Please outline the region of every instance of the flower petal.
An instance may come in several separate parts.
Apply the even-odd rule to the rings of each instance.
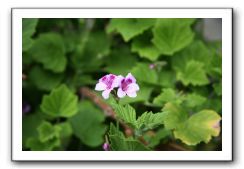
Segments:
[[[133,84],[134,82],[135,84],[136,80],[132,74],[131,73],[127,73],[129,74],[126,76],[126,79],[131,79]]]
[[[135,92],[139,90],[139,88],[138,84],[134,83],[130,84],[129,84],[127,89],[126,92],[127,93],[131,93]]]
[[[121,75],[117,76],[117,77],[114,83],[115,83],[114,86],[118,87],[121,86],[121,81],[125,78]],[[117,85],[118,86],[116,86],[116,85]]]
[[[109,93],[110,95],[111,90],[104,90],[102,93],[102,95],[104,99],[108,99],[109,97]]]
[[[102,83],[104,82],[100,82],[96,84],[95,89],[95,90],[100,91],[107,89],[106,88],[106,84]]]
[[[136,91],[132,92],[126,92],[126,93],[129,97],[133,97],[133,98],[137,96],[137,95]]]
[[[129,85],[128,86],[128,87],[126,91],[125,91],[128,96],[131,97],[136,97],[137,95],[136,91],[140,90],[139,89],[139,88],[138,84],[134,83],[133,83]]]
[[[118,77],[117,75],[114,81],[113,80],[112,88],[114,88],[119,87],[121,82],[124,77],[120,75]]]
[[[123,98],[126,94],[120,87],[117,92],[118,97]]]
[[[105,83],[107,81],[108,77],[108,75],[107,75],[103,76],[103,77],[99,79],[99,82],[101,82]]]

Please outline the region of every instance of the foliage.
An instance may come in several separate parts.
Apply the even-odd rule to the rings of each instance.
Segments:
[[[194,37],[194,33],[190,27],[191,25],[194,21],[194,19],[174,19],[169,18],[167,19],[158,19],[156,24],[154,28],[153,29],[153,37],[152,41],[162,54],[168,55],[172,55],[176,52],[182,49],[192,42],[192,41]]]
[[[113,105],[115,112],[116,110],[116,115],[118,119],[120,119],[125,123],[129,124],[130,125],[134,128],[139,130],[140,129],[146,128],[146,130],[155,128],[158,125],[163,124],[163,113],[158,113],[146,112],[136,119],[136,111],[130,106],[127,104],[126,106],[116,105],[118,104],[114,105]]]
[[[32,110],[28,113],[23,113],[22,126],[22,142],[23,150],[40,151],[52,151],[56,150],[69,151],[83,151],[102,150],[103,143],[108,142],[111,151],[131,151],[172,150],[168,145],[172,143],[185,149],[200,151],[208,150],[204,147],[212,146],[211,150],[221,150],[221,123],[222,101],[222,66],[221,41],[212,42],[205,40],[202,32],[198,28],[203,19],[179,18],[123,18],[101,19],[50,19],[46,18],[36,19],[27,18],[22,20],[22,51],[23,56],[22,70],[27,78],[23,82],[22,88],[23,94],[23,103],[28,103]],[[103,100],[100,93],[94,90],[96,84],[101,77],[107,74],[113,74],[125,76],[129,73],[133,74],[140,88],[135,99],[127,96],[118,100],[115,91],[111,91],[109,100]],[[80,87],[87,87],[96,97],[95,99],[87,98],[85,94],[81,92]],[[112,118],[106,116],[111,109],[115,113]]]
[[[150,150],[146,147],[140,142],[131,137],[130,138],[126,138],[123,133],[118,130],[112,123],[110,126],[109,136],[111,144],[111,149],[115,151],[146,151]]]
[[[74,131],[74,135],[81,139],[82,142],[87,145],[93,147],[101,145],[104,142],[103,137],[105,133],[106,129],[106,127],[103,123],[105,119],[105,117],[101,111],[93,106],[90,102],[86,101],[84,101],[79,104],[79,110],[78,114],[69,119]]]
[[[42,63],[43,67],[56,73],[64,71],[67,63],[67,58],[63,55],[65,55],[65,49],[64,44],[62,40],[60,35],[55,33],[44,33],[46,34],[41,34],[34,42],[32,46],[29,51],[33,58],[36,62]]]
[[[22,27],[23,31],[22,36],[22,45],[23,51],[25,51],[29,49],[31,47],[33,42],[32,37],[32,36],[35,32],[36,24],[37,26],[38,19],[23,19],[22,22]]]
[[[72,93],[65,85],[62,85],[57,88],[53,89],[49,96],[44,95],[43,98],[42,102],[40,106],[42,111],[47,114],[51,116],[58,117],[70,117],[77,113],[78,108],[77,107],[77,103],[78,99],[77,96]]]

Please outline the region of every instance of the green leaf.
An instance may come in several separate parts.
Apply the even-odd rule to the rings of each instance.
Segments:
[[[39,134],[39,139],[41,143],[42,141],[42,143],[52,139],[56,137],[59,138],[59,133],[61,129],[62,128],[60,128],[56,126],[54,126],[50,123],[46,121],[43,121],[37,129],[37,130]]]
[[[190,145],[195,145],[203,141],[207,144],[209,142],[212,136],[218,136],[220,132],[220,129],[219,122],[221,118],[215,111],[209,110],[203,110],[191,116],[186,122],[182,124],[177,127],[177,130],[174,131],[174,136],[177,138],[181,139],[185,144]]]
[[[148,129],[152,129],[158,126],[163,124],[164,123],[163,119],[164,121],[164,113],[155,113],[149,112],[145,112],[139,117],[138,118],[136,124],[137,129],[145,128]]]
[[[192,60],[187,63],[185,70],[178,72],[177,73],[177,79],[183,82],[184,85],[186,86],[190,84],[195,85],[205,85],[209,83],[209,81],[207,77],[206,73],[203,67],[204,64],[200,62],[194,61]]]
[[[76,36],[80,33],[79,32],[74,30],[72,31],[70,31],[70,30],[66,28],[66,30],[65,28],[61,35],[64,40],[63,43],[64,41],[65,50],[67,53],[72,52],[74,52],[77,46],[78,43],[79,45],[80,40],[80,36]],[[68,28],[68,25],[67,26]]]
[[[178,125],[182,123],[187,120],[188,116],[187,112],[186,112],[178,105],[168,102],[169,103],[166,103],[163,109],[164,116],[163,118],[164,124],[166,129],[175,129],[177,126]]]
[[[124,132],[122,132],[116,127],[115,126],[113,123],[110,123],[109,134],[109,136],[115,135],[121,137],[123,139],[125,139],[125,137],[123,133]]]
[[[92,72],[97,71],[101,69],[100,66],[103,65],[106,60],[106,56],[110,53],[110,42],[109,38],[104,32],[100,31],[95,31],[97,32],[86,32],[80,37],[81,41],[78,45],[75,53],[72,57],[72,63],[74,68],[79,72]]]
[[[215,78],[218,77],[220,80],[222,76],[222,42],[220,41],[216,41],[218,42],[210,42],[206,45],[209,45],[207,46],[210,51],[211,49],[211,53],[213,53],[212,57],[210,61],[210,65],[208,66],[209,70],[209,72],[208,72],[211,76]]]
[[[188,94],[186,97],[185,104],[188,108],[189,107],[193,108],[201,105],[205,102],[206,102],[207,99],[204,97],[200,95],[193,93],[192,94]]]
[[[115,126],[111,123],[110,128],[109,135],[109,139],[111,143],[110,146],[112,151],[147,151],[150,150],[146,147],[140,142],[132,138],[125,138],[125,136],[118,130],[117,130]]]
[[[95,81],[91,75],[84,74],[80,74],[82,75],[77,75],[75,81],[76,79],[75,83],[77,86],[81,86],[82,84],[82,86],[89,85],[94,85],[98,82],[97,81],[96,79]]]
[[[116,117],[117,117],[122,120],[126,123],[132,125],[132,126],[136,126],[136,114],[135,109],[128,104],[124,106],[120,105],[117,104],[116,106],[115,104],[111,106],[114,108],[114,109],[116,113]]]
[[[41,105],[41,110],[45,113],[53,117],[70,117],[76,114],[78,110],[78,105],[77,107],[78,101],[78,97],[72,92],[68,89],[66,85],[60,85],[60,86],[52,90],[50,94],[43,97]]]
[[[222,83],[220,80],[220,82],[213,84],[213,86],[215,93],[219,96],[223,95],[222,94]]]
[[[34,42],[32,46],[29,50],[30,54],[32,55],[36,62],[43,64],[44,68],[52,71],[56,73],[64,71],[66,67],[67,61],[65,54],[65,46],[62,38],[59,34],[55,33],[44,33],[39,35],[39,36]]]
[[[141,58],[146,58],[152,61],[156,61],[160,55],[161,54],[158,48],[157,48],[150,42],[151,38],[148,34],[144,34],[134,39],[132,43],[132,49],[131,47],[132,52],[137,52]]]
[[[172,131],[171,133],[171,131],[164,128],[161,129],[157,131],[153,133],[155,134],[150,134],[150,132],[149,132],[144,135],[144,139],[149,143],[148,146],[153,148],[158,145],[159,145],[162,139],[167,139],[167,137],[171,136]]]
[[[23,51],[27,51],[32,45],[33,43],[33,39],[31,38],[32,36],[35,32],[36,26],[38,22],[38,19],[36,18],[23,18],[22,21],[22,49]]]
[[[138,129],[145,128],[148,130],[148,129],[152,129],[163,123],[163,118],[164,114],[162,113],[158,113],[146,112],[136,119],[136,114],[135,109],[128,104],[124,106],[116,104],[113,104],[113,107],[116,113],[116,117],[126,123],[133,127]]]
[[[129,48],[127,47],[119,47],[121,48],[112,51],[110,55],[106,58],[106,63],[107,65],[105,69],[107,71],[110,73],[117,74],[125,75],[129,73],[129,69],[130,71],[134,65],[135,67],[135,65],[137,61],[136,56],[131,53]],[[126,56],[126,60],[125,58]]]
[[[153,34],[154,36],[152,41],[162,54],[168,55],[172,55],[176,52],[181,50],[187,46],[191,43],[194,37],[194,34],[190,26],[194,21],[194,19],[183,19],[169,18],[165,18],[163,19],[157,19],[156,25],[153,29]]]
[[[70,122],[73,129],[74,135],[78,137],[83,143],[89,146],[94,147],[101,145],[104,141],[104,135],[106,131],[106,127],[103,123],[105,119],[103,112],[95,107],[91,102],[83,100],[79,105],[79,111],[76,115],[71,118],[70,117]]]
[[[156,71],[154,69],[150,69],[149,66],[149,64],[143,63],[138,63],[131,71],[131,72],[138,81],[144,82],[150,84],[159,84],[157,83],[158,81],[158,77]]]
[[[22,143],[25,147],[26,145],[26,141],[27,143],[28,138],[33,137],[37,137],[38,135],[38,133],[36,129],[42,122],[43,118],[42,117],[39,113],[33,113],[35,114],[31,114],[23,117],[22,128]]]
[[[143,144],[136,140],[126,140],[116,135],[112,135],[110,136],[111,146],[111,150],[114,151],[149,151],[149,149],[143,145]]]
[[[32,81],[38,89],[49,91],[54,88],[58,86],[61,82],[63,78],[63,74],[56,74],[54,73],[43,69],[39,66],[36,66],[31,69],[29,76],[30,81]]]
[[[163,70],[159,72],[158,75],[159,80],[158,78],[158,84],[164,87],[173,88],[175,84],[176,78],[175,72],[171,71],[167,71]]]
[[[214,57],[213,54],[212,50],[209,49],[202,41],[198,40],[197,40],[195,41],[194,41],[188,46],[183,50],[172,57],[172,67],[177,71],[183,71],[186,69],[187,63],[193,60],[204,64],[203,67],[205,71],[207,71],[211,68],[210,64]]]
[[[61,143],[59,139],[56,137],[55,137],[52,139],[45,142],[41,142],[38,138],[32,137],[30,138],[28,138],[27,143],[27,147],[31,149],[31,151],[50,151],[54,149],[55,148],[59,147]]]
[[[72,129],[69,123],[68,122],[64,122],[54,125],[53,125],[49,122],[45,121],[41,121],[43,122],[36,128],[33,129],[37,132],[38,132],[38,135],[34,135],[27,138],[27,140],[26,147],[30,148],[33,151],[50,151],[54,149],[58,148],[58,150],[64,146],[65,142],[64,142],[66,138],[71,136],[72,132]],[[62,143],[62,147],[60,147],[61,145]]]
[[[203,108],[213,109],[214,110],[219,113],[223,112],[221,111],[222,109],[222,98],[220,97],[213,97],[215,98],[207,99],[208,100],[204,103],[206,104],[203,104]]]
[[[165,128],[168,129],[174,129],[174,134],[175,138],[181,139],[185,144],[190,145],[195,145],[203,141],[206,143],[210,141],[212,135],[213,136],[218,136],[220,131],[219,122],[221,118],[215,111],[211,110],[203,110],[199,112],[194,114],[188,118],[188,116],[186,112],[184,112],[180,106],[173,105],[172,103],[167,103],[164,108],[164,112],[163,112],[165,115],[164,120]]]
[[[25,67],[26,67],[32,64],[33,63],[33,59],[29,53],[24,51],[22,53],[22,66],[23,64],[22,68],[25,69]]]
[[[125,41],[127,42],[134,37],[138,35],[143,33],[143,32],[151,27],[155,24],[155,19],[149,18],[115,18],[111,19],[110,23],[107,29],[107,32],[110,33],[114,31],[116,31],[121,34],[124,40]]]
[[[68,122],[64,122],[54,125],[59,128],[60,132],[59,131],[60,138],[63,138],[71,136],[73,132],[71,124]]]
[[[161,94],[154,98],[153,103],[153,104],[163,107],[163,103],[164,104],[167,102],[173,102],[177,104],[181,104],[184,98],[180,93],[176,93],[176,91],[174,89],[170,88],[166,88],[164,89],[163,89]]]
[[[110,50],[110,41],[109,37],[105,34],[106,33],[102,31],[98,31],[96,32],[92,32],[89,36],[86,46],[86,50],[97,57],[97,58],[101,58],[109,54]]]

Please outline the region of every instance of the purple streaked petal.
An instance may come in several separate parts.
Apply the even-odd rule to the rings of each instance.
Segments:
[[[103,76],[103,77],[99,79],[99,82],[101,82],[105,83],[108,78],[108,75],[107,75]]]
[[[105,83],[101,82],[100,82],[96,84],[95,90],[100,91],[105,90],[107,86],[106,85]]]
[[[113,81],[117,76],[113,74],[109,74],[108,76],[109,80]]]
[[[117,94],[119,98],[123,98],[126,94],[127,93],[123,91],[122,88],[119,88],[117,92]]]
[[[114,88],[114,83],[116,79],[117,76],[112,74],[109,74],[104,82],[107,86],[106,89],[109,90]]]
[[[131,73],[127,73],[129,74],[126,76],[126,79],[131,79],[133,84],[134,82],[135,84],[136,80],[132,74]]]

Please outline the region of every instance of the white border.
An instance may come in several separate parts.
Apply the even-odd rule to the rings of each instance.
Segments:
[[[90,9],[12,9],[12,160],[17,161],[32,161],[30,160],[41,161],[71,161],[94,160],[98,161],[111,160],[126,160],[130,161],[134,160],[139,161],[189,161],[227,161],[232,160],[232,9]],[[222,102],[222,151],[153,151],[149,152],[141,151],[128,152],[124,151],[65,151],[22,151],[22,82],[22,18],[222,18],[222,70],[223,74],[222,81],[222,91],[223,95]]]

